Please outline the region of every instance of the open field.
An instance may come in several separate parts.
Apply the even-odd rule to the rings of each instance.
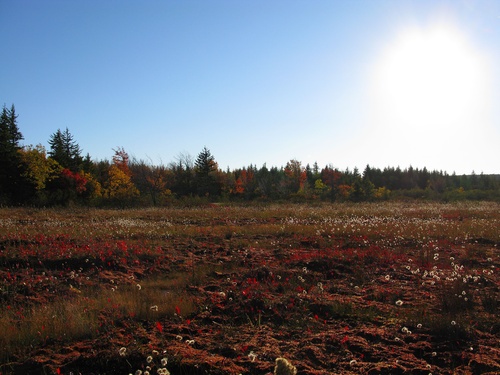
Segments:
[[[500,252],[500,204],[484,202],[452,204],[390,202],[378,204],[223,206],[183,209],[98,210],[90,209],[62,210],[0,209],[0,374],[146,374],[254,374],[272,374],[276,357],[286,357],[301,374],[498,374],[500,370]]]

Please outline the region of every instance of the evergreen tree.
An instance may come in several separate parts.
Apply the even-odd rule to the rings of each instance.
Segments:
[[[4,104],[0,118],[0,143],[2,147],[2,152],[6,151],[9,152],[17,152],[20,148],[19,143],[23,138],[23,137],[17,126],[17,118],[18,116],[15,112],[15,107],[13,104],[9,110]]]
[[[313,170],[308,163],[305,168],[306,175],[307,179],[306,183],[306,187],[310,187],[314,186],[315,182],[315,181],[318,177],[315,175]]]
[[[49,141],[50,149],[49,153],[50,157],[59,163],[63,167],[75,172],[79,171],[81,168],[83,163],[83,159],[81,156],[81,150],[79,146],[73,138],[67,127],[63,133],[59,128],[56,133],[52,134]]]
[[[259,197],[266,198],[270,198],[274,193],[275,188],[275,184],[273,184],[273,178],[271,173],[265,163],[256,173],[256,178],[255,176],[256,183],[256,187],[255,192],[261,196]]]
[[[197,187],[197,192],[199,196],[215,196],[220,195],[221,187],[217,180],[216,175],[218,170],[218,166],[213,156],[209,150],[205,147],[199,154],[195,162],[195,179]]]
[[[81,168],[82,166],[82,170],[88,173],[92,173],[94,169],[94,164],[91,159],[91,157],[89,153],[88,152],[84,158],[83,157]]]
[[[19,144],[23,137],[17,126],[17,115],[13,104],[9,110],[4,104],[0,118],[0,203],[8,204],[15,203],[20,203],[23,199],[28,186],[22,177],[24,170],[19,152],[21,148]]]

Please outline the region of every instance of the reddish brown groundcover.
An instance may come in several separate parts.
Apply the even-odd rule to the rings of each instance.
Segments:
[[[395,204],[359,205],[244,207],[107,211],[89,210],[76,211],[8,210],[1,211],[0,265],[1,307],[0,374],[158,374],[261,374],[273,373],[276,357],[286,357],[303,374],[500,374],[499,259],[498,249],[500,241],[498,205],[471,205]]]

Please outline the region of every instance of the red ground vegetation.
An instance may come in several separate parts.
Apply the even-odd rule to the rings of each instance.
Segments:
[[[0,374],[125,374],[167,369],[173,374],[272,374],[276,357],[286,357],[301,374],[492,374],[500,373],[500,323],[498,319],[500,295],[498,205],[389,204],[379,205],[284,206],[110,211],[2,210],[0,240],[0,331],[5,333],[0,339]]]

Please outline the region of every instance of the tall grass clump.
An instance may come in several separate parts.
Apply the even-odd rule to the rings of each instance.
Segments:
[[[173,315],[180,310],[183,315],[188,315],[197,311],[198,307],[194,301],[185,291],[179,279],[162,278],[158,277],[133,285],[125,285],[118,288],[114,291],[108,291],[97,296],[99,305],[106,306],[113,306],[115,315],[133,317],[142,321],[149,321]]]
[[[193,298],[185,292],[183,278],[157,278],[144,280],[142,284],[129,284],[117,286],[111,289],[98,288],[77,290],[73,288],[74,294],[70,298],[58,297],[53,301],[43,305],[34,305],[30,307],[16,306],[5,306],[0,309],[0,356],[0,361],[8,361],[10,357],[27,355],[32,349],[50,342],[66,343],[96,338],[118,319],[131,318],[144,322],[155,321],[168,316],[173,316],[179,312],[186,316],[197,311],[198,307]]]
[[[3,362],[13,356],[22,355],[34,348],[47,342],[58,341],[63,343],[92,338],[96,337],[98,333],[98,311],[90,307],[84,299],[77,299],[71,300],[62,299],[43,305],[37,305],[25,310],[19,310],[11,306],[3,308],[0,313],[0,345],[1,349],[0,358]]]

